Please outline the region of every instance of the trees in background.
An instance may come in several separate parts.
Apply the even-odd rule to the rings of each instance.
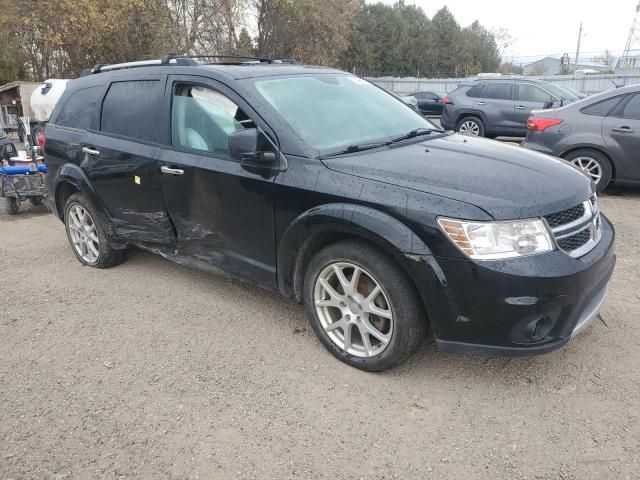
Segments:
[[[366,3],[362,0],[108,0],[3,0],[0,12],[0,39],[5,47],[0,50],[0,80],[26,79],[41,80],[48,77],[74,77],[83,69],[98,63],[114,63],[147,58],[157,58],[168,52],[256,55],[278,58],[294,58],[302,62],[338,67],[361,74],[382,73],[439,77],[472,75],[484,71],[497,71],[500,66],[500,50],[502,34],[489,31],[477,22],[463,29],[445,6],[430,19],[421,8],[399,0],[393,5]]]

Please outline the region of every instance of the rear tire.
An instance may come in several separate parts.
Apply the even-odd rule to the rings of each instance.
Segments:
[[[463,135],[483,137],[485,134],[485,128],[483,122],[477,117],[470,116],[462,118],[457,124],[455,131]]]
[[[16,215],[19,211],[19,205],[20,207],[18,200],[14,197],[6,197],[7,213],[10,215]]]
[[[330,245],[319,252],[310,262],[304,278],[304,300],[306,313],[313,329],[324,346],[337,358],[353,367],[372,372],[390,369],[405,361],[423,343],[427,330],[427,323],[424,312],[415,290],[406,275],[388,254],[364,242],[353,240],[345,240]]]
[[[122,263],[126,258],[126,249],[113,249],[113,244],[107,236],[104,222],[89,199],[80,193],[75,193],[68,198],[65,205],[64,220],[68,239],[73,252],[82,264],[96,268],[108,268]]]
[[[608,158],[599,151],[590,149],[579,149],[568,154],[564,158],[568,161],[591,177],[595,184],[598,194],[607,187],[611,181],[612,175],[612,167]]]

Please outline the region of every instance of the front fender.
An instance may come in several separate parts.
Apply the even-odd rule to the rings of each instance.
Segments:
[[[328,204],[313,208],[299,215],[289,226],[283,235],[279,243],[277,265],[278,284],[282,292],[289,295],[293,290],[293,275],[298,252],[306,241],[321,233],[353,235],[366,239],[378,245],[395,256],[405,258],[406,255],[423,256],[433,255],[426,244],[408,227],[397,219],[387,214],[366,206],[349,204]]]

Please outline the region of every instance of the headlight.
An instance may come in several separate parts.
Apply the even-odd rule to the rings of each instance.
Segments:
[[[474,222],[443,218],[439,218],[438,223],[446,234],[458,248],[471,258],[484,260],[509,258],[518,257],[551,251],[555,248],[549,232],[543,220],[539,219],[491,222]]]

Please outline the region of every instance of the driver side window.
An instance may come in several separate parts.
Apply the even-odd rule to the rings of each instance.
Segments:
[[[172,145],[190,150],[201,151],[225,156],[229,156],[228,139],[231,134],[244,128],[250,128],[254,126],[252,121],[234,102],[224,95],[210,88],[198,85],[178,84],[174,86],[171,111],[171,127]]]
[[[525,102],[530,102],[545,103],[553,101],[552,96],[548,93],[540,88],[534,85],[524,84],[519,84],[518,89],[518,100]]]

